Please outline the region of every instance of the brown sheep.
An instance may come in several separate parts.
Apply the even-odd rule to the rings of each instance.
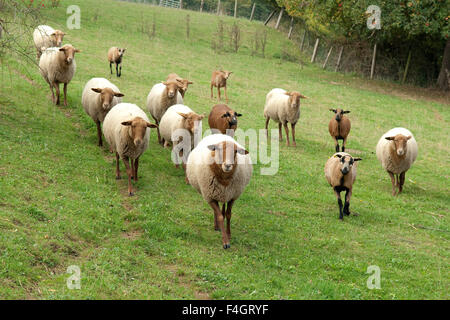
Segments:
[[[351,127],[351,122],[344,114],[350,113],[350,111],[345,111],[342,109],[339,108],[335,109],[328,109],[336,114],[330,121],[329,124],[329,133],[333,138],[335,142],[335,148],[336,152],[339,152],[339,145],[338,140],[343,140],[342,149],[341,151],[344,152],[348,134],[349,134]]]
[[[227,96],[226,85],[227,80],[232,72],[230,71],[225,71],[219,70],[221,71],[213,71],[212,75],[211,84],[211,98],[213,98],[213,87],[217,87],[218,93],[218,97],[219,101],[221,99],[221,95],[220,88],[223,87],[226,100],[227,104],[229,100]]]
[[[234,137],[234,133],[237,127],[238,121],[237,117],[243,116],[242,115],[234,111],[225,104],[216,104],[212,109],[209,115],[208,120],[210,128],[215,134],[219,132],[223,134],[227,134]]]
[[[179,91],[183,99],[190,83],[191,84],[193,84],[193,82],[186,79],[182,78],[175,73],[170,73],[167,79],[167,81],[175,80],[181,83],[183,85],[179,88],[178,92]]]
[[[122,65],[122,60],[124,53],[126,50],[126,48],[111,47],[108,52],[108,59],[110,66],[110,71],[112,75],[113,73],[112,68],[112,64],[116,64],[116,76],[119,77],[121,76],[121,72],[122,68],[121,63]],[[120,64],[120,69],[119,67]]]

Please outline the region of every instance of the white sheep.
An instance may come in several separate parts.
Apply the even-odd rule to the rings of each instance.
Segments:
[[[287,146],[290,146],[289,137],[289,131],[287,123],[291,123],[293,146],[296,146],[295,135],[295,126],[300,116],[300,98],[308,98],[296,91],[288,92],[282,89],[277,88],[271,90],[267,95],[264,110],[264,116],[266,119],[265,127],[266,131],[266,137],[268,134],[268,127],[270,118],[279,124],[279,140],[282,141],[282,126],[283,124],[286,132]]]
[[[381,163],[383,168],[389,173],[392,184],[392,194],[396,195],[396,189],[398,186],[398,193],[402,192],[403,187],[405,180],[405,175],[408,170],[416,159],[418,154],[418,146],[416,141],[411,132],[404,128],[393,128],[383,135],[378,142],[376,149],[376,154],[378,159]]]
[[[148,147],[150,132],[147,128],[154,128],[158,126],[150,123],[148,118],[144,111],[134,104],[126,103],[119,103],[108,112],[103,123],[103,134],[110,147],[116,154],[116,179],[120,179],[119,158],[123,160],[127,171],[128,179],[128,190],[129,196],[133,195],[131,183],[131,178],[138,182],[138,174],[139,158]],[[131,160],[131,168],[130,165],[129,160]]]
[[[93,78],[87,82],[82,93],[82,104],[85,111],[93,120],[97,124],[98,145],[102,147],[102,139],[101,126],[100,126],[109,110],[117,104],[122,102],[121,96],[122,98],[124,96],[117,87],[108,80],[104,78]]]
[[[203,197],[206,202],[212,207],[215,216],[214,221],[214,226],[216,230],[221,230],[223,247],[225,249],[229,248],[231,235],[230,226],[231,212],[234,201],[240,196],[249,182],[252,174],[253,169],[250,157],[247,151],[230,136],[221,134],[215,134],[206,137],[192,150],[188,158],[186,169],[186,174],[190,183]],[[224,219],[225,215],[227,220],[227,227],[226,232],[224,226]],[[219,202],[223,203],[221,212]]]
[[[34,30],[33,34],[33,38],[37,52],[37,59],[39,59],[43,51],[48,48],[53,47],[61,47],[62,43],[65,33],[60,30],[56,30],[51,27],[47,25],[40,25]]]
[[[154,85],[148,95],[146,104],[149,111],[158,126],[163,115],[170,106],[177,104],[183,104],[183,99],[179,91],[180,88],[182,88],[182,84],[175,80],[170,80]],[[160,133],[158,128],[158,143],[163,144]]]
[[[199,115],[187,106],[181,104],[177,104],[168,108],[162,117],[159,126],[160,133],[165,142],[165,146],[173,145],[173,150],[175,157],[176,167],[180,163],[180,159],[182,159],[182,165],[185,170],[185,160],[188,156],[194,145],[194,137],[202,134],[202,120],[205,115]],[[187,178],[186,181],[188,183]]]
[[[60,101],[60,93],[59,84],[64,82],[64,105],[67,106],[67,86],[73,77],[76,70],[75,53],[82,52],[75,48],[70,44],[67,44],[60,48],[54,47],[46,49],[41,55],[39,64],[40,72],[43,77],[49,85],[52,95],[52,102],[59,105]],[[55,97],[54,88],[56,92],[56,100]]]

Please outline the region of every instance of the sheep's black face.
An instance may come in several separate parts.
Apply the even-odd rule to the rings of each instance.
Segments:
[[[344,114],[349,113],[351,112],[349,111],[345,111],[342,109],[338,108],[336,109],[328,109],[331,111],[335,113],[336,114],[335,119],[336,121],[340,122],[344,115]]]
[[[237,125],[238,120],[237,117],[242,116],[242,115],[236,112],[232,113],[231,113],[227,111],[226,113],[222,115],[222,118],[228,118],[228,122],[230,127],[236,125]]]
[[[359,161],[362,159],[360,158],[354,158],[348,155],[345,155],[337,154],[336,157],[340,158],[340,162],[341,168],[340,170],[343,175],[345,175],[349,173],[350,172],[355,161]]]
[[[122,58],[126,49],[124,48],[119,48],[118,50],[120,58]]]

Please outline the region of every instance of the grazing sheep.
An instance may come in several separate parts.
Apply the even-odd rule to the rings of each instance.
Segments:
[[[52,102],[59,106],[60,103],[60,93],[59,84],[64,82],[64,105],[67,106],[67,87],[74,75],[76,70],[75,53],[82,52],[71,45],[71,44],[67,44],[60,48],[53,47],[47,49],[41,54],[39,65],[41,74],[48,84],[49,84],[52,95]],[[54,88],[56,92],[56,100],[55,97]]]
[[[392,195],[396,195],[396,187],[398,187],[398,193],[402,192],[403,187],[405,180],[405,175],[408,170],[416,159],[418,154],[418,146],[416,141],[411,132],[404,128],[393,128],[383,135],[378,142],[376,149],[376,154],[378,159],[381,163],[383,168],[389,173],[392,184]]]
[[[174,80],[170,80],[154,85],[148,95],[146,104],[149,111],[158,126],[162,117],[168,108],[173,105],[178,104],[183,104],[183,99],[179,91],[181,85],[178,81]],[[162,146],[164,142],[161,138],[160,133],[158,128],[158,141]]]
[[[112,75],[113,73],[112,68],[112,64],[115,64],[116,68],[116,76],[119,77],[121,76],[122,64],[122,60],[124,53],[126,50],[126,48],[111,47],[108,51],[108,59],[110,67],[110,71]]]
[[[350,211],[349,209],[352,192],[352,187],[357,175],[355,162],[360,161],[362,158],[354,158],[349,154],[344,152],[335,153],[325,164],[325,176],[328,182],[333,189],[338,201],[339,209],[339,219],[343,220],[343,214],[350,215]],[[345,205],[343,206],[340,193],[346,191],[345,200]]]
[[[230,71],[225,71],[219,70],[221,71],[213,71],[212,75],[211,84],[211,98],[213,98],[213,87],[217,87],[218,93],[218,99],[221,100],[221,95],[220,88],[223,87],[226,100],[227,104],[228,103],[227,90],[226,86],[227,84],[227,80],[232,72]]]
[[[266,119],[265,127],[266,131],[266,137],[268,134],[268,127],[270,118],[279,124],[279,140],[282,141],[282,132],[281,128],[283,124],[284,126],[286,134],[287,146],[290,146],[289,137],[289,130],[287,124],[291,123],[293,146],[296,146],[295,135],[295,126],[300,116],[300,98],[306,99],[307,97],[295,91],[289,92],[282,89],[272,89],[267,95],[264,110],[264,116]]]
[[[181,83],[182,85],[181,89],[180,87],[179,90],[179,91],[183,99],[190,83],[191,84],[193,84],[193,82],[186,79],[182,78],[175,73],[170,73],[166,81],[175,80]]]
[[[216,104],[212,109],[209,115],[208,119],[209,125],[213,133],[218,133],[227,134],[234,137],[234,133],[237,128],[238,120],[237,118],[243,115],[236,112],[224,104]]]
[[[201,120],[205,117],[203,115],[199,115],[194,112],[188,107],[181,104],[170,106],[164,114],[159,125],[160,134],[165,141],[165,146],[172,144],[174,148],[183,141],[183,136],[178,136],[176,141],[173,140],[173,134],[179,129],[184,129],[189,136],[190,140],[189,146],[183,145],[183,148],[175,154],[177,162],[176,165],[178,168],[179,159],[187,158],[194,145],[194,136],[202,133],[202,124]],[[183,170],[185,170],[185,161],[182,161]],[[187,178],[185,183],[188,183]],[[188,151],[186,155],[185,151]]]
[[[117,104],[122,102],[121,96],[122,98],[124,96],[116,86],[106,79],[102,78],[93,78],[87,82],[82,93],[82,104],[85,111],[94,121],[97,125],[98,145],[102,147],[102,133],[100,124],[104,119],[109,110]]]
[[[103,133],[107,142],[112,150],[116,153],[116,179],[120,179],[119,158],[122,159],[125,165],[128,177],[128,192],[129,196],[133,196],[131,181],[132,177],[136,181],[138,181],[138,174],[139,158],[148,147],[150,132],[147,128],[154,128],[158,126],[151,124],[145,112],[136,105],[128,103],[119,103],[108,112],[103,123]]]
[[[186,174],[191,185],[201,194],[204,199],[212,208],[214,212],[214,226],[216,230],[221,230],[222,234],[222,243],[224,249],[230,248],[230,240],[231,236],[230,223],[232,207],[234,202],[242,193],[250,180],[253,170],[250,158],[247,151],[232,138],[226,135],[219,134],[215,134],[206,137],[192,150],[187,161]],[[225,231],[224,222],[225,216],[227,220],[227,228]],[[220,211],[220,202],[224,203]]]
[[[351,127],[351,122],[344,114],[350,113],[350,111],[345,111],[342,109],[339,108],[335,109],[328,109],[336,114],[330,121],[329,124],[329,133],[333,138],[335,142],[335,148],[336,152],[339,152],[339,145],[338,140],[343,140],[342,149],[341,151],[344,152],[348,134],[349,134]]]
[[[37,52],[37,59],[39,60],[44,50],[51,47],[61,47],[63,39],[65,35],[64,31],[59,30],[55,30],[51,27],[46,25],[40,25],[35,29],[33,34],[33,38]]]

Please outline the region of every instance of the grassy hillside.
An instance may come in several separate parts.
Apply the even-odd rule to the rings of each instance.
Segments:
[[[217,54],[210,47],[219,20],[216,16],[115,1],[101,1],[80,0],[81,30],[69,30],[65,41],[84,51],[76,56],[77,72],[69,87],[69,107],[57,107],[51,104],[48,87],[35,67],[21,65],[12,57],[1,65],[0,74],[0,298],[61,299],[111,298],[168,299],[173,298],[254,299],[401,299],[448,298],[449,242],[449,105],[410,95],[404,88],[387,84],[373,84],[361,78],[321,71],[318,67],[280,60],[283,53],[298,51],[281,33],[269,29],[266,58],[251,56],[250,39],[261,24],[240,20],[243,44],[238,54],[229,53]],[[276,176],[262,176],[257,163],[251,183],[233,208],[231,249],[223,251],[219,232],[214,232],[212,210],[192,187],[184,183],[183,172],[170,162],[170,152],[157,144],[156,133],[152,131],[150,148],[141,158],[136,197],[127,197],[127,179],[115,180],[113,158],[106,147],[97,148],[95,123],[82,110],[81,95],[84,84],[92,77],[110,77],[105,52],[112,45],[127,47],[121,79],[111,78],[126,96],[125,100],[143,107],[150,88],[173,71],[194,81],[186,95],[185,103],[198,112],[208,113],[215,101],[209,98],[210,72],[219,66],[234,71],[229,81],[230,105],[243,114],[238,125],[244,129],[264,127],[262,112],[266,93],[276,87],[299,91],[311,98],[302,102],[296,149],[280,145],[280,167]],[[363,158],[358,167],[358,175],[350,208],[359,214],[339,222],[337,200],[324,178],[323,166],[335,148],[327,128],[332,106],[344,106],[351,110],[352,129],[348,143],[349,152]],[[410,128],[419,144],[419,158],[406,176],[404,194],[392,198],[390,178],[382,169],[374,153],[379,136],[396,125]],[[60,8],[44,9],[45,23],[65,30],[66,7],[74,2],[63,1]],[[66,284],[70,264],[81,267],[81,290],[69,290]],[[381,268],[381,290],[369,290],[366,284],[370,264]],[[156,38],[138,30],[150,28],[154,18],[156,23]],[[186,39],[185,17],[189,12],[191,21],[190,39]],[[228,31],[234,19],[223,18]]]

